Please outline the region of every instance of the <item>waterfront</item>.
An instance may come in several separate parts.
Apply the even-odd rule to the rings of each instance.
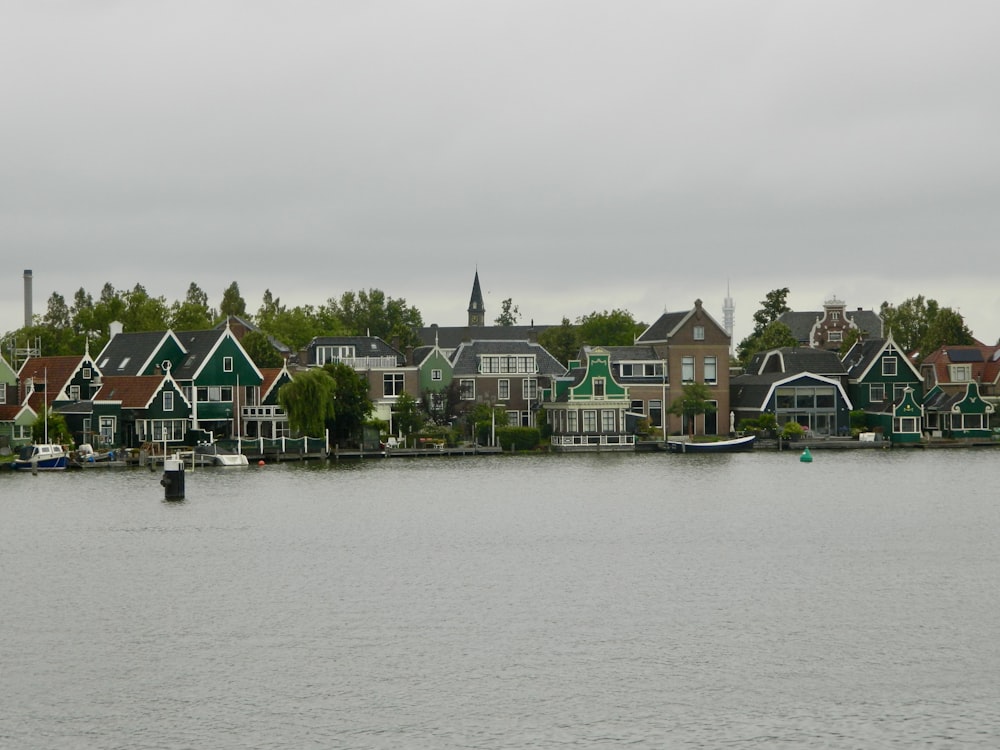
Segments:
[[[185,502],[164,502],[158,474],[139,469],[0,476],[1,746],[21,748],[320,748],[727,747],[995,747],[1000,745],[1000,628],[995,591],[1000,575],[1000,454],[994,451],[830,451],[803,465],[789,452],[680,457],[654,454],[411,459],[198,470],[187,475]]]

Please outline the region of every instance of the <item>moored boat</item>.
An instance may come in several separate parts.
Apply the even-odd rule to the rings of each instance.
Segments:
[[[201,465],[220,466],[248,466],[249,462],[246,456],[241,453],[224,449],[213,443],[202,443],[195,447],[193,454],[194,463]]]
[[[752,434],[737,438],[708,442],[696,442],[685,440],[667,440],[666,449],[672,453],[718,453],[739,452],[752,450],[756,436]]]
[[[23,446],[20,450],[18,456],[12,463],[14,469],[37,471],[62,470],[67,468],[69,461],[69,456],[60,444],[37,443]]]

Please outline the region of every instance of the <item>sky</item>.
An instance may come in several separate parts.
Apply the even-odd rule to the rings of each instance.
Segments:
[[[959,311],[976,336],[988,344],[1000,339],[1000,4],[994,0],[774,1],[560,1],[202,0],[196,2],[0,1],[0,247],[0,333],[24,324],[23,270],[33,270],[33,312],[43,314],[50,295],[136,286],[173,303],[196,282],[215,306],[234,280],[253,314],[267,289],[285,305],[320,305],[346,291],[377,288],[421,311],[425,324],[464,325],[474,274],[478,271],[490,320],[510,297],[525,323],[551,324],[604,310],[625,309],[644,323],[702,301],[721,324],[727,288],[736,306],[735,342],[746,336],[768,291],[787,287],[792,310],[818,310],[831,295],[864,310],[922,295]]]

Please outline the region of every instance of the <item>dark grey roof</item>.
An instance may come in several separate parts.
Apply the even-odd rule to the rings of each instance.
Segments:
[[[478,375],[478,357],[482,355],[535,355],[539,376],[563,376],[567,371],[565,367],[543,347],[539,344],[522,340],[504,340],[500,341],[484,340],[475,340],[461,344],[452,357],[454,376]]]
[[[657,356],[652,345],[644,344],[637,344],[629,346],[602,346],[601,348],[608,352],[610,356],[610,362],[613,364],[623,362],[644,361],[642,362],[661,361],[662,358]],[[594,347],[586,346],[583,351],[588,352],[594,349]]]
[[[842,360],[847,373],[853,377],[865,371],[872,362],[879,356],[885,345],[885,339],[873,339],[856,342],[847,353]]]
[[[493,326],[483,326],[479,327],[461,326],[450,327],[432,326],[422,328],[418,330],[418,336],[422,344],[426,346],[433,346],[436,342],[442,349],[451,350],[457,349],[462,343],[474,340],[534,340],[551,325],[533,325]]]
[[[772,386],[777,382],[791,378],[795,380],[796,376],[806,381],[820,377],[828,377],[820,373],[803,371],[799,372],[768,372],[760,375],[750,374],[739,375],[730,380],[730,400],[731,408],[735,410],[759,409],[763,407],[768,394]]]
[[[244,328],[248,331],[261,333],[260,329],[252,323],[241,317],[234,315],[230,315],[225,318],[216,325],[215,329],[221,330],[230,325],[230,321],[234,321]],[[290,354],[291,350],[289,346],[269,334],[264,334],[269,342],[275,350],[284,355]]]
[[[641,334],[636,339],[637,342],[653,342],[664,341],[668,339],[670,334],[683,320],[691,311],[687,310],[680,312],[665,312]]]
[[[166,331],[149,332],[118,333],[107,343],[95,360],[98,369],[104,375],[138,375],[145,364],[154,353],[164,338]]]
[[[806,311],[802,312],[788,311],[778,316],[777,321],[788,326],[796,340],[803,344],[809,345],[812,329],[816,322],[823,317],[825,311]],[[844,310],[844,316],[851,321],[862,331],[872,337],[882,337],[883,333],[882,319],[878,314],[870,310]]]
[[[172,376],[178,380],[191,380],[206,360],[219,341],[225,334],[225,329],[211,329],[206,331],[193,331],[175,332],[176,337],[186,352],[179,363],[175,365],[171,372]]]
[[[843,363],[837,353],[829,350],[815,349],[808,347],[783,347],[783,348],[761,352],[755,355],[746,369],[749,374],[766,374],[772,372],[784,374],[791,374],[799,372],[809,372],[830,377],[840,377],[847,374]]]

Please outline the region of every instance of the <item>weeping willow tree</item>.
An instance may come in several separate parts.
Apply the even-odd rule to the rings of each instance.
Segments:
[[[292,380],[281,387],[278,394],[279,403],[286,413],[292,430],[300,435],[315,437],[323,436],[328,421],[332,421],[335,416],[336,381],[323,369],[312,369],[294,376]]]

